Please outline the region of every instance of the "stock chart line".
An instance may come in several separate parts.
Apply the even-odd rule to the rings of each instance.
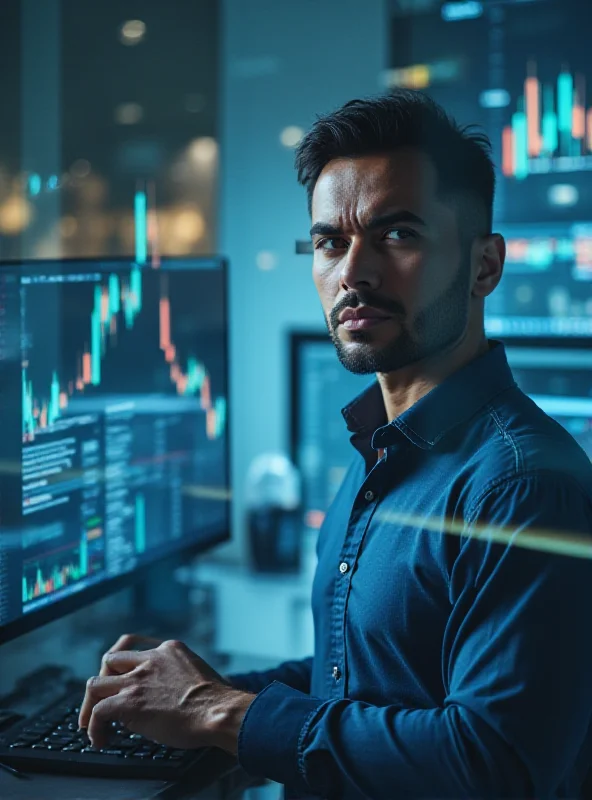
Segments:
[[[22,603],[26,603],[36,598],[59,590],[72,583],[82,579],[89,574],[87,534],[84,530],[78,545],[72,548],[66,548],[71,550],[64,559],[55,558],[56,562],[63,561],[67,563],[55,563],[46,571],[40,562],[31,561],[31,567],[34,567],[34,578],[30,581],[25,574],[22,579]]]
[[[37,431],[51,426],[58,420],[68,405],[69,399],[75,392],[83,393],[87,386],[100,387],[102,361],[106,356],[110,345],[116,346],[122,317],[126,330],[132,330],[136,319],[143,309],[142,272],[137,263],[130,272],[129,283],[121,282],[117,274],[109,274],[106,284],[96,284],[94,288],[94,301],[89,323],[90,331],[90,347],[85,346],[80,356],[75,380],[68,382],[64,389],[56,370],[52,374],[48,396],[40,400],[28,375],[28,361],[22,365],[22,412],[23,436],[29,441]],[[224,397],[218,397],[212,402],[210,377],[204,365],[194,357],[188,357],[185,371],[179,361],[176,347],[171,337],[171,313],[166,278],[161,277],[161,295],[159,303],[160,349],[169,367],[170,380],[179,395],[199,395],[201,408],[206,413],[206,433],[209,439],[218,438],[223,432],[226,419],[226,401]]]
[[[193,357],[188,358],[186,372],[182,370],[177,359],[176,347],[171,337],[171,315],[167,281],[164,276],[161,280],[161,296],[159,305],[160,347],[167,362],[170,366],[170,377],[180,395],[191,395],[200,394],[201,408],[206,412],[206,431],[209,438],[214,439],[220,436],[224,428],[226,416],[226,399],[218,396],[212,404],[210,378],[204,366]]]
[[[512,116],[511,124],[503,128],[502,135],[502,170],[504,175],[521,180],[533,173],[551,171],[551,165],[546,169],[543,159],[550,161],[559,159],[554,168],[558,171],[569,171],[582,168],[581,157],[592,154],[592,108],[585,108],[585,78],[580,74],[573,75],[565,66],[559,73],[555,87],[551,84],[542,85],[537,75],[537,64],[533,61],[528,64],[523,94],[518,98],[515,112]]]

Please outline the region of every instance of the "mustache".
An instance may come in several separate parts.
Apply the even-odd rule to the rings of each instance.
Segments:
[[[335,306],[330,313],[330,318],[331,326],[334,330],[339,324],[339,316],[347,307],[355,308],[360,305],[367,305],[389,314],[394,315],[405,315],[405,310],[402,304],[395,300],[391,300],[371,293],[363,292],[348,292]]]

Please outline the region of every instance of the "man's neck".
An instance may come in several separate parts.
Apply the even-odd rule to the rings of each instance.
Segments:
[[[487,352],[490,346],[484,333],[481,339],[468,343],[466,339],[452,350],[414,364],[407,368],[388,373],[378,373],[377,378],[381,388],[388,421],[391,421],[400,415],[449,376],[463,367],[475,358]]]

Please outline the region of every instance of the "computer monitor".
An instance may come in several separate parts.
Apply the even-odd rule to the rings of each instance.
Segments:
[[[496,229],[504,235],[506,243],[506,257],[503,275],[498,287],[485,301],[485,325],[487,333],[492,337],[565,338],[564,347],[571,347],[569,340],[592,335],[592,223],[567,223],[499,224]]]
[[[501,285],[486,303],[486,325],[489,335],[501,337],[576,337],[592,335],[592,116],[588,87],[592,64],[588,27],[578,22],[589,17],[590,0],[501,0],[476,2],[441,0],[394,0],[389,6],[391,16],[389,69],[384,77],[389,88],[419,88],[440,103],[460,124],[477,124],[490,138],[496,171],[494,228],[507,236],[508,257]]]
[[[375,379],[374,375],[357,375],[347,371],[338,360],[333,343],[326,332],[295,332],[290,334],[291,387],[291,456],[301,473],[304,522],[308,528],[320,528],[325,514],[340,486],[354,453],[341,409]]]
[[[592,341],[584,339],[569,342],[570,347],[558,346],[557,340],[532,341],[506,340],[508,359],[518,385],[526,393],[549,415],[562,425],[569,432],[592,459]]]
[[[142,575],[151,565],[175,554],[194,554],[230,537],[229,480],[227,316],[226,264],[222,258],[163,258],[157,268],[127,259],[47,260],[0,264],[0,402],[3,434],[0,440],[0,641],[6,641],[118,589]]]
[[[309,528],[319,528],[353,458],[354,453],[341,409],[374,380],[374,375],[358,375],[348,372],[337,359],[334,346],[326,332],[297,332],[290,335],[291,363],[291,445],[292,457],[301,472],[305,523]],[[519,339],[505,341],[508,360],[520,388],[532,397],[543,410],[566,428],[592,458],[592,348],[588,340],[570,340],[570,347],[559,347],[557,339],[531,340]]]

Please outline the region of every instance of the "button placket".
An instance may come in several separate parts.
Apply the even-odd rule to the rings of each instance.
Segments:
[[[375,508],[373,501],[378,501],[378,487],[374,491],[368,488],[368,483],[357,496],[350,517],[343,543],[341,555],[343,561],[337,562],[338,574],[346,580],[335,579],[331,616],[331,640],[330,657],[327,679],[327,695],[334,698],[342,697],[347,688],[345,674],[340,665],[346,663],[346,613],[350,584],[349,576],[352,575],[360,545]]]

